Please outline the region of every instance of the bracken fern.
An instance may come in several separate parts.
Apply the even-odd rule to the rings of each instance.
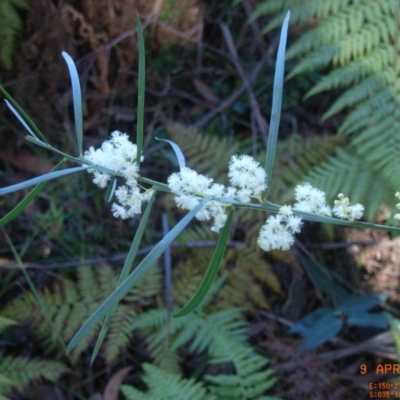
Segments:
[[[25,386],[32,381],[44,378],[51,381],[56,381],[61,374],[67,372],[68,368],[63,363],[56,361],[42,360],[35,358],[4,356],[0,355],[0,399],[2,394],[7,395],[13,390],[17,390],[22,391]]]
[[[5,317],[12,317],[19,322],[27,322],[31,328],[36,338],[43,341],[47,352],[58,350],[63,355],[66,349],[60,347],[60,340],[64,343],[68,342],[79,328],[102,302],[107,295],[117,286],[118,276],[109,266],[104,265],[96,268],[86,266],[78,268],[78,279],[76,283],[68,279],[63,279],[54,285],[51,290],[47,289],[40,294],[41,300],[45,307],[48,318],[44,318],[33,295],[29,293],[11,302],[1,310]],[[148,289],[142,290],[139,286],[133,288],[124,301],[118,307],[110,324],[109,330],[104,343],[104,354],[108,362],[114,361],[120,353],[127,345],[130,339],[130,326],[136,314],[141,312],[142,308],[140,301],[155,296],[161,292],[161,273],[159,269],[153,267],[142,283]],[[72,355],[75,360],[82,351],[86,350],[98,333],[99,327],[91,332],[79,345]]]
[[[22,0],[0,0],[0,65],[8,70],[12,68],[12,61],[16,47],[16,39],[22,30],[22,22],[17,12],[16,8],[28,9],[28,5],[26,1]]]
[[[287,51],[287,59],[299,59],[297,63],[288,75],[289,78],[302,73],[328,67],[328,73],[306,94],[305,98],[319,93],[338,89],[343,92],[323,115],[323,120],[344,111],[347,116],[337,131],[340,136],[351,135],[351,141],[348,146],[326,161],[307,176],[308,180],[326,191],[329,197],[334,198],[337,194],[336,188],[348,187],[346,194],[351,196],[353,201],[362,201],[367,209],[367,217],[372,220],[385,195],[393,196],[400,186],[400,160],[398,156],[400,148],[399,124],[400,120],[400,65],[397,61],[400,46],[398,38],[400,33],[398,14],[399,10],[397,0],[362,0],[354,1],[346,0],[310,1],[306,3],[300,0],[288,0],[281,2],[265,0],[258,8],[253,17],[270,14],[275,14],[264,31],[277,27],[287,9],[291,9],[291,22],[295,24],[307,24],[313,20],[312,27],[297,40]],[[363,169],[358,181],[348,178],[358,173],[360,165]]]
[[[149,388],[146,395],[134,388],[123,387],[123,392],[129,400],[135,394],[139,398],[150,399],[157,398],[162,392],[167,394],[161,398],[193,398],[266,399],[273,399],[273,397],[262,396],[275,382],[272,369],[265,368],[270,360],[259,354],[248,344],[246,333],[249,324],[239,318],[243,310],[239,308],[234,308],[208,313],[204,312],[214,296],[209,296],[207,301],[192,313],[178,319],[172,319],[168,326],[166,318],[166,312],[163,308],[152,310],[136,318],[132,328],[145,334],[150,352],[154,359],[156,366],[145,365],[145,373],[143,379]],[[182,379],[179,365],[174,363],[162,363],[164,356],[171,360],[173,354],[182,353],[182,349],[191,354],[203,354],[206,359],[202,369],[206,372],[202,381],[186,380]],[[195,394],[196,387],[203,395],[199,397],[189,396],[186,391],[182,391],[182,385]],[[167,340],[167,327],[169,336]]]

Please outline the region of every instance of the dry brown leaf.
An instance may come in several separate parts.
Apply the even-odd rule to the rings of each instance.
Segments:
[[[131,368],[129,367],[125,367],[120,370],[113,375],[107,384],[106,388],[105,388],[103,396],[103,400],[118,400],[119,396],[119,392],[121,384],[125,377],[127,375]]]
[[[196,89],[201,96],[206,100],[213,105],[215,105],[221,102],[220,98],[216,95],[215,95],[210,87],[205,83],[201,80],[197,78],[193,78],[192,81]]]
[[[54,167],[54,165],[45,160],[34,155],[25,154],[9,155],[4,152],[0,152],[0,157],[7,162],[17,168],[23,171],[30,172],[38,175],[42,175],[50,172]]]

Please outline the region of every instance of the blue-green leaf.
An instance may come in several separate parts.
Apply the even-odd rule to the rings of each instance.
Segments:
[[[211,287],[220,266],[226,247],[228,241],[234,213],[234,208],[232,208],[230,212],[224,227],[221,232],[218,242],[211,261],[206,273],[199,287],[194,295],[188,303],[178,312],[173,317],[180,317],[184,316],[189,313],[193,310],[200,304],[207,294]]]
[[[6,103],[10,108],[11,110],[23,124],[31,135],[36,138],[38,136],[46,143],[48,143],[46,139],[29,116],[25,112],[19,105],[5,89],[0,85],[0,90],[8,100]],[[12,107],[9,106],[12,104]],[[28,129],[27,124],[29,127]]]
[[[343,325],[343,321],[340,314],[331,307],[327,307],[323,308],[319,308],[305,317],[293,326],[289,331],[289,333],[300,333],[304,339],[303,347],[309,348],[309,349],[317,347],[336,334],[340,331]]]
[[[108,204],[112,199],[116,188],[117,180],[116,176],[113,176],[110,182],[105,195],[105,200]]]
[[[336,313],[329,313],[324,316],[314,323],[314,324],[308,331],[303,334],[304,342],[305,347],[311,349],[315,348],[322,344],[334,336],[339,333],[343,326],[343,321],[340,316]]]
[[[267,176],[267,186],[270,184],[276,149],[276,146],[279,128],[281,110],[283,86],[284,77],[285,55],[288,28],[290,16],[290,11],[288,11],[286,15],[282,26],[277,56],[276,68],[275,72],[273,90],[273,97],[269,132],[265,164],[265,169]]]
[[[178,161],[179,167],[180,169],[185,168],[185,159],[183,154],[179,146],[174,142],[166,139],[162,139],[155,137],[156,140],[167,142],[171,145],[174,151]]]
[[[0,227],[3,226],[13,219],[23,211],[26,207],[43,189],[47,184],[47,181],[40,183],[23,199],[23,200],[8,213],[2,218],[0,220]],[[58,170],[63,163],[65,161],[61,161],[59,164],[54,167],[53,171],[54,171]]]
[[[343,301],[339,303],[338,308],[344,313],[349,316],[352,315],[356,315],[363,312],[367,311],[376,306],[382,303],[382,299],[375,295],[370,295],[364,296],[353,297]]]
[[[117,287],[126,279],[130,272],[139,247],[140,243],[150,215],[150,211],[154,202],[156,191],[154,191],[152,196],[149,200],[142,218],[133,240],[127,257],[120,275]],[[90,365],[92,365],[104,340],[106,334],[108,330],[111,319],[115,312],[117,305],[115,305],[107,314],[101,330],[98,337],[94,350],[92,354]]]
[[[75,124],[76,134],[78,146],[79,155],[82,156],[83,138],[83,128],[82,105],[82,100],[80,84],[79,77],[75,64],[72,58],[66,52],[62,52],[62,56],[63,56],[66,62],[68,67],[71,80],[74,110]]]
[[[39,139],[30,127],[25,121],[24,119],[12,105],[8,100],[5,100],[6,103],[9,108],[26,129],[30,135],[37,139]]]
[[[131,289],[154,264],[165,250],[172,242],[183,230],[195,216],[200,209],[210,201],[210,199],[205,199],[200,203],[183,218],[153,249],[127,278],[105,301],[92,315],[85,323],[75,335],[70,342],[67,348],[67,352],[72,351],[76,346],[89,332]]]
[[[331,314],[335,312],[334,308],[330,307],[321,307],[308,314],[295,324],[289,329],[289,333],[298,333],[302,334],[307,331],[318,321],[326,315]]]
[[[384,329],[389,325],[389,319],[387,314],[383,312],[375,313],[360,312],[357,314],[353,314],[347,318],[347,324],[356,326],[365,327],[374,327]]]
[[[16,191],[21,190],[34,185],[47,181],[78,172],[83,171],[90,168],[88,165],[84,167],[77,167],[66,169],[61,171],[51,172],[35,178],[25,181],[21,183],[10,186],[0,189],[0,196]]]

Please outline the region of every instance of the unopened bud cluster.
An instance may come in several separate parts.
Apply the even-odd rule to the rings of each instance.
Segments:
[[[362,217],[364,211],[364,207],[361,204],[357,203],[353,205],[350,204],[349,198],[340,193],[337,198],[340,200],[335,200],[334,203],[335,207],[333,208],[333,212],[335,216],[342,219],[346,219],[350,221],[353,221]]]

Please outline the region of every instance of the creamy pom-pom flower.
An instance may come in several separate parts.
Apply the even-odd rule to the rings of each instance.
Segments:
[[[130,141],[127,134],[116,131],[111,134],[110,139],[104,142],[98,150],[91,147],[85,152],[84,157],[95,165],[100,166],[120,174],[125,178],[125,185],[119,186],[115,192],[116,202],[112,204],[112,212],[115,217],[124,219],[129,218],[141,213],[142,204],[148,201],[152,195],[153,190],[148,190],[144,192],[138,187],[137,178],[139,174],[139,167],[137,163],[137,146]],[[94,168],[89,168],[88,172],[93,174],[93,182],[101,188],[107,187],[111,178],[110,174],[98,170]]]
[[[109,174],[99,171],[94,170],[93,173],[93,182],[98,186],[101,188],[106,188],[108,185],[109,181],[111,177]]]
[[[150,200],[153,193],[152,188],[142,193],[138,187],[132,188],[123,185],[118,188],[115,192],[115,196],[119,203],[113,203],[112,208],[113,213],[114,217],[119,218],[125,219],[134,217],[136,215],[141,213],[142,204]]]
[[[270,216],[266,221],[266,222],[261,229],[257,241],[260,247],[261,248],[266,251],[275,250],[287,250],[294,244],[294,233],[300,232],[302,225],[301,218],[293,215],[292,207],[284,205],[285,206],[280,207],[278,215]]]
[[[314,188],[308,183],[302,183],[304,184],[297,185],[295,189],[295,195],[296,203],[294,204],[294,208],[298,209],[298,210],[319,215],[324,216],[331,216],[332,214],[331,208],[327,205],[326,200],[326,196],[324,192],[318,189]]]
[[[228,177],[232,185],[238,187],[237,196],[238,200],[244,203],[250,203],[250,197],[257,198],[266,188],[266,175],[265,171],[257,161],[252,157],[248,155],[235,155],[231,157],[229,165]]]
[[[111,138],[103,143],[101,148],[95,150],[92,146],[83,156],[94,164],[122,174],[125,178],[129,186],[134,187],[137,185],[136,178],[138,176],[139,168],[136,162],[137,156],[137,146],[130,141],[127,134],[116,131],[111,134]],[[103,172],[91,168],[87,171],[94,174],[94,183],[103,188],[106,187],[110,176]]]
[[[200,203],[205,196],[226,197],[231,198],[236,192],[231,189],[227,191],[224,185],[213,183],[212,179],[200,174],[189,168],[183,167],[180,172],[172,174],[168,179],[168,185],[170,189],[175,195],[175,201],[178,207],[189,210],[191,210]],[[196,219],[201,220],[208,220],[213,219],[212,231],[219,232],[224,225],[227,218],[225,211],[225,205],[218,201],[210,200],[196,215]]]
[[[359,203],[355,203],[357,204],[352,205],[352,208],[350,212],[350,216],[351,220],[357,220],[362,218],[364,211],[364,206]]]
[[[176,194],[182,194],[180,193],[189,194],[203,194],[208,190],[210,186],[214,179],[209,178],[204,175],[199,174],[195,171],[187,167],[183,167],[179,173],[173,173],[168,179],[168,185],[172,192]]]
[[[291,247],[294,242],[294,238],[292,233],[287,228],[284,224],[280,224],[282,220],[279,215],[275,215],[277,216],[272,216],[267,219],[266,224],[262,227],[259,235],[257,241],[260,247],[261,248],[266,251],[275,250],[287,250]]]
[[[302,225],[302,221],[300,217],[294,216],[293,215],[289,217],[288,216],[286,224],[289,229],[294,233],[299,233],[301,230]]]
[[[249,156],[245,155],[235,155],[230,159],[228,175],[232,186],[225,187],[224,185],[213,183],[213,179],[204,176],[187,167],[183,167],[180,172],[172,174],[168,179],[168,185],[170,189],[175,195],[175,202],[179,207],[190,210],[194,208],[204,198],[208,196],[238,200],[243,203],[250,203],[251,198],[259,198],[262,191],[266,189],[266,175],[264,170],[259,163]],[[213,219],[214,223],[211,229],[217,232],[223,227],[226,221],[227,217],[225,209],[228,205],[216,200],[211,200],[197,213],[196,218],[200,220],[206,220]]]

